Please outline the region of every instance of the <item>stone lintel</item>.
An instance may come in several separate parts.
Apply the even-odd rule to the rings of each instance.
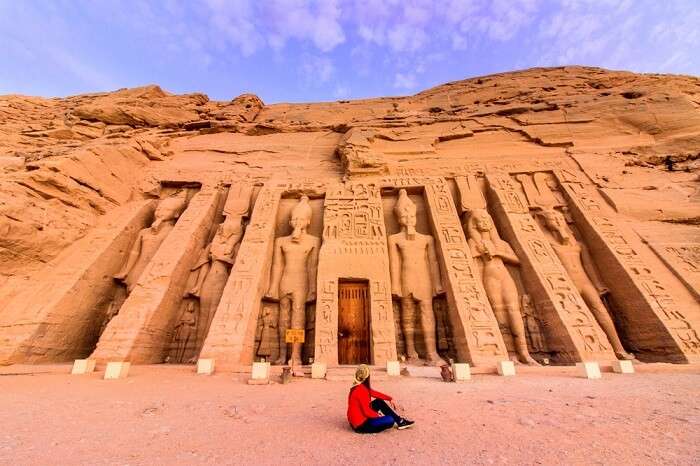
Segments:
[[[229,368],[252,364],[254,357],[254,338],[262,299],[268,279],[275,234],[276,218],[282,191],[265,185],[259,192],[253,211],[250,223],[247,227],[232,270],[200,354],[200,358],[216,359],[217,367]]]
[[[487,296],[473,260],[448,185],[444,179],[436,179],[425,185],[424,193],[443,275],[443,284],[446,288],[449,311],[449,317],[458,358],[460,362],[468,362],[475,366],[484,365],[495,365],[499,360],[508,359],[508,353],[495,316],[490,306]]]
[[[606,282],[622,316],[623,333],[635,352],[648,361],[700,362],[700,339],[697,334],[700,327],[700,306],[694,301],[683,306],[678,303],[665,280],[658,259],[646,249],[639,238],[619,225],[613,218],[613,212],[592,186],[576,183],[568,183],[558,177],[573,217],[586,240],[594,260],[609,278]]]
[[[548,345],[557,355],[559,362],[571,363],[591,359],[607,361],[616,359],[605,335],[579,293],[540,227],[529,212],[528,204],[509,175],[487,174],[489,192],[494,208],[494,219],[503,238],[510,244],[521,261],[522,277],[526,288],[531,295],[537,311],[545,324],[543,330],[546,336]]]
[[[155,205],[155,201],[139,201],[122,206],[114,210],[87,235],[70,246],[27,283],[27,289],[19,293],[8,303],[3,305],[0,318],[0,364],[60,362],[87,357],[96,342],[102,316],[100,309],[104,299],[110,295],[114,285],[112,276],[119,271],[137,234],[150,221]]]
[[[144,364],[162,362],[172,330],[178,317],[179,304],[182,298],[191,266],[207,240],[210,228],[215,216],[220,194],[219,190],[212,187],[203,187],[193,198],[142,274],[133,290],[124,303],[117,314],[106,327],[91,358],[103,362],[109,360],[120,360]]]

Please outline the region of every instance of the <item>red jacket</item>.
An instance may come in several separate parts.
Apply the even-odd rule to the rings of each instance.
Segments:
[[[349,394],[348,401],[347,418],[354,429],[363,424],[369,418],[376,418],[381,416],[370,407],[371,397],[378,398],[387,401],[391,401],[391,397],[375,390],[368,389],[363,383],[352,388]]]

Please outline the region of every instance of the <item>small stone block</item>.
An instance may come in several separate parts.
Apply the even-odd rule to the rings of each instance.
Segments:
[[[128,374],[130,367],[130,362],[108,362],[106,368],[105,372],[104,379],[117,379],[126,378]]]
[[[96,360],[92,359],[78,359],[74,361],[71,373],[75,375],[82,374],[92,373],[95,369]]]
[[[387,361],[387,372],[388,376],[400,376],[401,371],[400,362],[398,361]]]
[[[579,372],[584,378],[591,379],[600,379],[601,375],[600,368],[597,362],[580,362],[576,364],[576,365],[579,370]]]
[[[316,362],[311,365],[311,378],[314,379],[324,379],[326,376],[327,368],[327,364],[323,363]]]
[[[454,381],[456,382],[470,380],[471,378],[471,373],[469,364],[465,363],[452,363],[452,372],[454,377]]]
[[[614,360],[612,364],[613,370],[615,373],[624,374],[631,374],[635,373],[635,370],[632,361],[628,360]]]
[[[516,372],[515,371],[515,366],[513,361],[508,360],[506,361],[499,361],[497,364],[497,370],[499,375],[504,376],[514,376]]]
[[[198,359],[197,364],[197,374],[212,375],[215,369],[215,359]]]
[[[254,362],[252,366],[251,377],[252,380],[269,380],[270,370],[270,362]]]

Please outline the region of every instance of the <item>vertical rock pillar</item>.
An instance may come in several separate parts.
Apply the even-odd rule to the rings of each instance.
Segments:
[[[257,197],[250,224],[246,228],[245,235],[239,249],[234,266],[231,272],[200,354],[200,359],[215,359],[217,367],[232,367],[252,364],[254,357],[255,330],[263,296],[267,285],[274,241],[276,218],[282,191],[265,185],[261,190]]]
[[[27,362],[35,363],[68,361],[88,356],[98,337],[98,333],[103,315],[99,312],[105,300],[111,295],[114,285],[112,276],[119,271],[138,232],[147,225],[153,214],[155,201],[139,201],[122,206],[111,213],[106,221],[99,224],[86,237],[82,238],[64,251],[28,283],[27,289],[21,292],[7,303],[3,303],[0,318],[0,364]]]
[[[508,360],[508,353],[496,319],[491,307],[474,263],[447,183],[441,178],[426,183],[424,193],[443,271],[447,275],[442,279],[446,286],[450,320],[456,349],[461,362],[469,362],[474,365],[492,365],[499,361]]]
[[[325,362],[328,366],[338,365],[338,283],[342,278],[368,280],[370,299],[370,352],[373,365],[383,365],[388,361],[396,359],[396,345],[390,284],[386,233],[383,221],[381,197],[378,187],[372,183],[349,183],[336,185],[327,191],[324,203],[324,234],[319,257],[315,337],[315,362]]]
[[[639,239],[622,228],[613,220],[610,209],[590,185],[568,181],[560,174],[555,172],[566,198],[572,215],[591,250],[591,254],[601,270],[605,271],[606,281],[620,313],[623,331],[634,351],[648,361],[700,362],[700,340],[697,333],[700,328],[700,309],[694,300],[683,307],[674,298],[663,278],[658,262],[644,247]]]
[[[530,214],[528,203],[517,189],[512,179],[506,174],[487,174],[490,196],[494,205],[494,217],[505,240],[509,242],[522,262],[523,271],[522,276],[526,287],[533,297],[534,303],[544,322],[544,330],[550,349],[557,353],[557,359],[561,362],[570,363],[587,360],[607,361],[616,359],[606,337],[575,287],[538,224]]]
[[[182,298],[192,263],[196,258],[207,239],[208,233],[215,216],[220,192],[212,187],[204,187],[193,197],[188,206],[141,275],[135,287],[120,309],[119,313],[112,319],[105,329],[91,358],[100,361],[115,360],[136,363],[158,363],[162,362],[172,329],[178,317],[179,304]]]

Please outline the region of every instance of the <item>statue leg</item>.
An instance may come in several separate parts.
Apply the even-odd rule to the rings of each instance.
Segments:
[[[431,299],[418,301],[420,312],[421,324],[423,332],[426,351],[426,361],[428,365],[432,365],[439,366],[445,364],[445,361],[441,358],[437,352],[436,343],[436,329],[435,318]]]
[[[305,304],[305,300],[298,297],[292,297],[291,316],[291,328],[296,329],[301,329],[305,330],[305,311],[306,313]],[[302,353],[303,343],[292,343],[292,353],[291,358],[293,367],[302,365]]]
[[[412,297],[410,297],[401,299],[401,323],[404,336],[407,362],[416,364],[420,359],[415,348],[415,304]]]
[[[279,356],[275,363],[277,365],[283,365],[287,363],[287,354],[286,331],[289,328],[291,307],[291,301],[289,297],[280,298],[279,313],[278,334],[279,342]]]
[[[540,365],[531,356],[528,349],[524,323],[520,309],[519,298],[515,284],[510,280],[507,276],[502,290],[503,298],[509,319],[509,325],[513,338],[516,351],[520,362],[529,365]]]
[[[617,357],[624,360],[631,360],[635,357],[627,352],[624,348],[620,340],[613,322],[605,306],[602,302],[597,292],[593,286],[585,286],[580,290],[581,295],[593,314],[595,318],[610,342]]]

